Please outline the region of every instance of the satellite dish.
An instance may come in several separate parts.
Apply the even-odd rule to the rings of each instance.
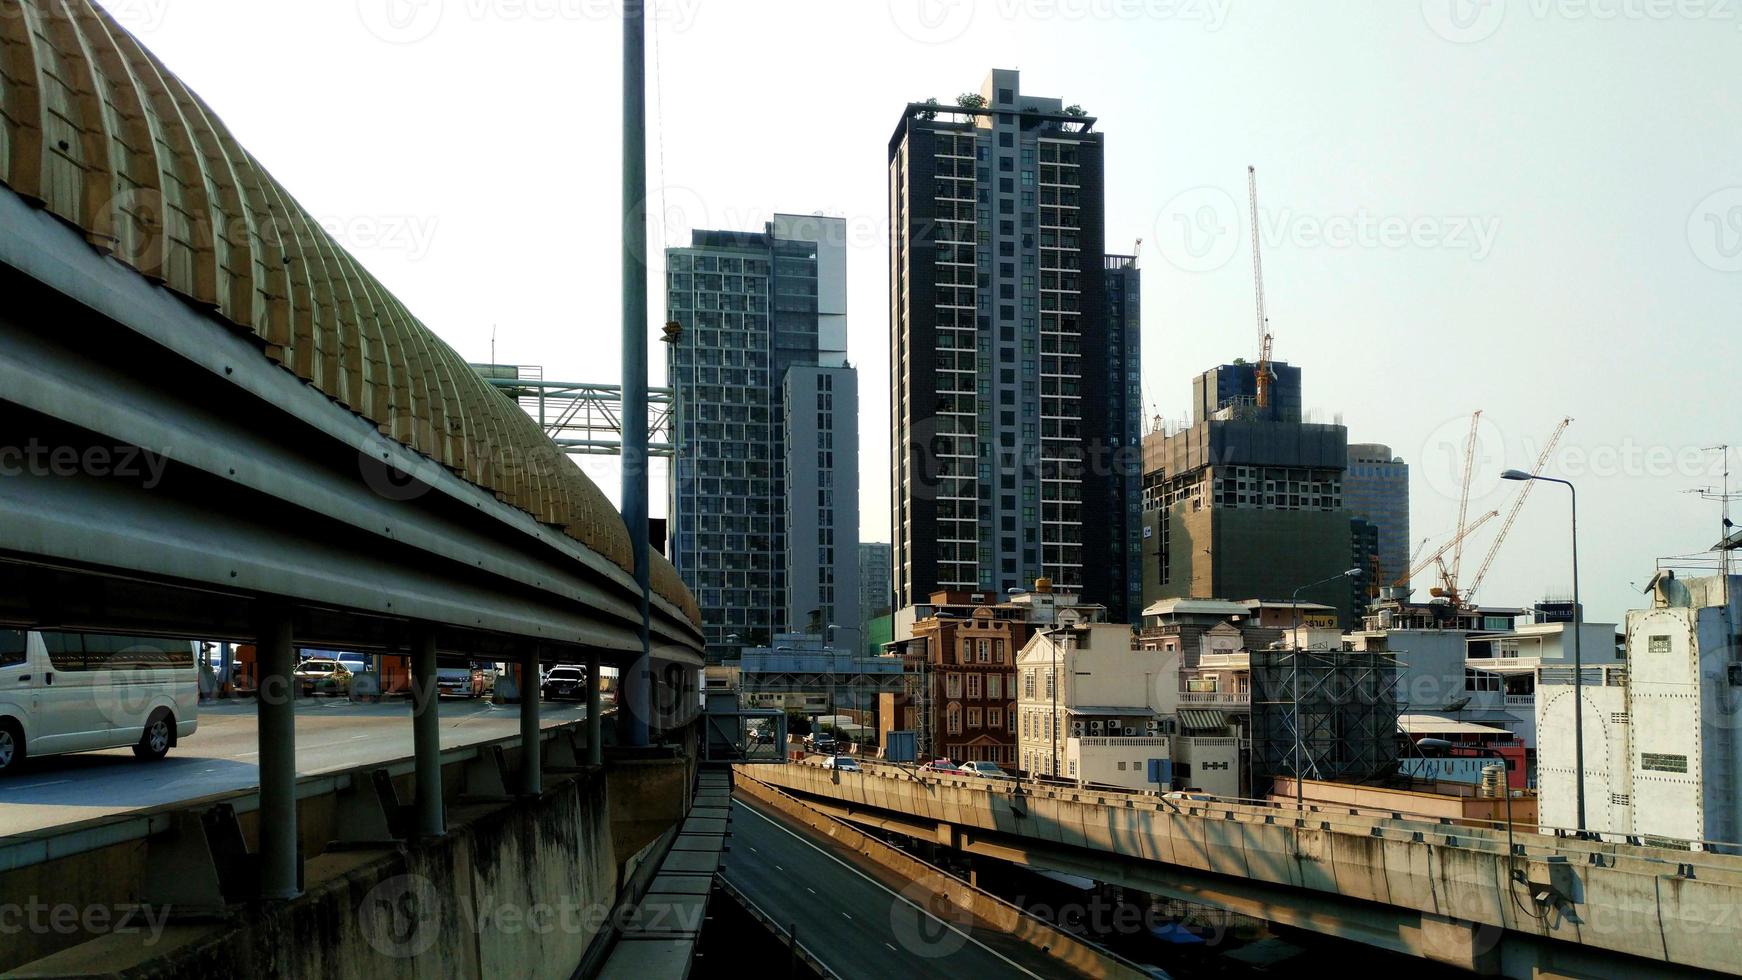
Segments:
[[[1472,699],[1469,695],[1448,703],[1440,710],[1448,712],[1458,712],[1463,710],[1471,703]]]

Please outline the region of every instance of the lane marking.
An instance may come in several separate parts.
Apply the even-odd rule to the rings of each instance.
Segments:
[[[25,790],[67,783],[71,782],[71,779],[60,779],[16,786],[11,788],[18,790]]]
[[[738,808],[754,815],[862,878],[933,921],[958,934],[1019,972],[1036,980],[1044,980],[1041,976],[1013,961],[956,926],[939,918],[904,896],[892,890],[876,879],[748,805],[734,801]]]

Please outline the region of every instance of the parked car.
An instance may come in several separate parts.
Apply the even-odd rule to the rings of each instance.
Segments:
[[[965,763],[960,768],[965,774],[979,776],[984,778],[1006,780],[1013,778],[1010,774],[1001,769],[997,764],[989,761],[974,761]]]
[[[960,774],[964,771],[961,766],[947,758],[939,757],[926,762],[919,767],[922,772]]]
[[[81,751],[131,746],[141,760],[161,759],[180,738],[192,735],[197,728],[198,678],[194,643],[94,634],[0,630],[0,775],[13,771],[28,756],[46,756]]]
[[[546,672],[541,688],[541,697],[546,701],[565,700],[583,700],[587,697],[585,675],[583,668],[572,666],[553,666]]]
[[[327,695],[344,696],[349,694],[352,671],[338,659],[318,658],[305,659],[293,672],[293,681],[299,693],[305,696]]]
[[[463,696],[469,698],[476,698],[484,696],[491,686],[484,670],[477,665],[464,667],[437,667],[437,695]]]
[[[826,758],[823,763],[824,768],[841,771],[860,772],[861,768],[856,760],[849,756],[833,755]]]
[[[814,734],[805,736],[804,745],[811,751],[819,753],[834,753],[837,749],[838,745],[834,736],[827,734]]]

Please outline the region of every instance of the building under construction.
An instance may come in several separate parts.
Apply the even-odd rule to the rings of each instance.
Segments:
[[[1273,777],[1301,775],[1309,779],[1355,783],[1394,777],[1398,765],[1398,659],[1391,653],[1365,651],[1272,649],[1250,652],[1251,666],[1254,782],[1259,789]]]
[[[1351,513],[1343,506],[1342,482],[1348,459],[1347,429],[1343,425],[1305,422],[1300,415],[1300,370],[1279,362],[1273,364],[1268,406],[1260,406],[1247,393],[1256,386],[1256,368],[1249,364],[1223,365],[1206,372],[1194,381],[1198,420],[1178,432],[1153,432],[1144,438],[1143,586],[1145,606],[1165,598],[1285,598],[1305,584],[1320,583],[1299,598],[1334,605],[1345,628],[1356,623],[1360,608],[1347,580],[1328,581],[1351,567],[1370,569],[1370,556],[1356,555]]]

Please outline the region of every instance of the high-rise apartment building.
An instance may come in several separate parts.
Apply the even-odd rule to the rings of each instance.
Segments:
[[[884,542],[862,542],[859,547],[859,576],[861,620],[867,622],[872,619],[889,614],[892,610],[891,544]]]
[[[846,356],[846,261],[844,220],[817,216],[776,215],[761,233],[695,230],[690,247],[667,250],[668,318],[684,328],[668,352],[668,381],[677,390],[677,455],[671,489],[669,555],[701,604],[708,657],[717,662],[746,647],[770,644],[778,633],[830,630],[839,643],[859,644],[857,382]]]
[[[1409,497],[1408,493],[1409,465],[1394,454],[1389,446],[1378,444],[1350,444],[1348,448],[1348,461],[1343,483],[1344,506],[1355,516],[1376,528],[1380,586],[1388,586],[1407,575],[1410,549]]]
[[[936,590],[1000,592],[1044,578],[1107,606],[1114,619],[1130,620],[1132,513],[1118,502],[1136,497],[1140,476],[1135,464],[1139,310],[1135,262],[1119,266],[1114,287],[1104,253],[1104,138],[1081,108],[1022,93],[1017,71],[993,70],[978,96],[953,105],[908,104],[888,145],[891,228],[892,524],[897,636],[909,635],[913,608]],[[1109,296],[1119,297],[1119,315],[1109,312]]]

